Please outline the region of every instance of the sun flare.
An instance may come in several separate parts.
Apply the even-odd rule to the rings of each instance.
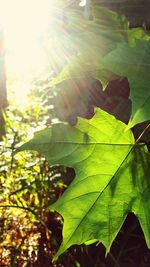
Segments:
[[[54,5],[55,1],[49,0],[20,0],[12,0],[14,1],[6,0],[0,0],[0,28],[4,30],[4,35],[6,55],[5,59],[6,63],[7,74],[7,78],[12,80],[14,77],[18,77],[18,79],[26,80],[30,80],[31,76],[36,75],[39,71],[39,73],[49,64],[49,60],[45,50],[43,46],[43,42],[44,37],[53,21],[54,17],[55,9]],[[25,83],[22,90],[19,84],[19,88],[16,84],[16,93],[20,95],[25,91]]]

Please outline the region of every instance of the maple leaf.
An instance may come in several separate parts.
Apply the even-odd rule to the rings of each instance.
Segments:
[[[95,116],[89,120],[79,118],[77,125],[73,127],[67,124],[61,123],[52,125],[49,129],[46,129],[35,134],[34,138],[16,150],[19,151],[26,150],[35,150],[45,155],[50,165],[55,164],[60,164],[73,167],[76,173],[76,177],[61,197],[50,208],[60,213],[64,217],[63,242],[55,257],[55,259],[67,249],[74,244],[80,244],[93,239],[103,243],[108,251],[129,212],[133,212],[138,218],[144,233],[149,248],[150,246],[150,233],[149,229],[150,221],[150,181],[149,177],[150,169],[150,156],[144,144],[136,144],[131,130],[126,131],[126,125],[120,121],[115,119],[115,117],[101,110],[96,110]]]
[[[94,107],[98,107],[102,109],[110,114],[115,116],[118,119],[127,124],[129,121],[131,114],[131,100],[129,99],[129,95],[130,91],[129,84],[127,79],[116,79],[109,82],[106,87],[105,91],[103,91],[101,82],[94,79],[90,76],[80,79],[73,79],[67,80],[61,83],[58,88],[56,97],[54,97],[52,102],[51,102],[54,107],[54,116],[58,118],[62,121],[66,121],[73,125],[77,124],[77,117],[79,116],[88,119],[92,118],[94,115]]]
[[[118,47],[103,58],[100,64],[105,70],[112,71],[116,74],[125,77],[127,77],[129,82],[131,91],[132,109],[132,114],[130,122],[128,127],[132,127],[138,123],[146,121],[150,119],[149,113],[150,99],[150,78],[149,74],[150,68],[150,55],[149,57],[150,49],[150,43],[146,41],[142,40],[138,40],[134,46],[135,47],[129,47],[128,43],[120,44],[119,43]]]

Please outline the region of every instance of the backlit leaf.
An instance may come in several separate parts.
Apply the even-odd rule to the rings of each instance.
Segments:
[[[150,69],[150,43],[146,41],[137,41],[135,47],[129,47],[129,45],[125,43],[123,44],[119,44],[117,48],[113,51],[106,55],[101,62],[101,65],[105,70],[112,71],[116,74],[122,76],[127,77],[130,85],[131,91],[132,109],[132,113],[131,120],[128,127],[131,127],[138,123],[145,121],[150,119],[149,111],[150,103],[150,75],[149,77]]]
[[[150,219],[150,181],[149,177],[150,169],[150,158],[145,145],[135,144],[131,130],[126,131],[126,125],[105,112],[96,109],[96,114],[91,120],[79,119],[78,124],[74,127],[62,123],[53,125],[49,128],[35,134],[34,138],[19,148],[17,151],[28,150],[35,150],[45,155],[50,164],[61,164],[75,168],[76,177],[59,200],[51,206],[51,209],[58,211],[64,218],[63,238],[63,242],[55,258],[55,259],[73,244],[80,244],[93,239],[103,243],[108,252],[113,241],[121,227],[128,213],[133,212],[138,218],[144,233],[149,248],[150,246],[150,233],[149,229]]]

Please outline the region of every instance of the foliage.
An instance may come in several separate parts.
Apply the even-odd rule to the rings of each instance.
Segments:
[[[26,107],[21,109],[17,105],[9,107],[5,113],[6,135],[0,145],[0,151],[1,155],[0,162],[1,166],[0,171],[0,227],[1,238],[0,261],[0,266],[19,266],[33,264],[37,267],[42,257],[45,257],[45,262],[49,262],[52,257],[54,252],[61,237],[58,233],[56,238],[52,235],[53,223],[58,232],[61,225],[61,220],[59,216],[46,211],[46,207],[56,200],[56,198],[63,190],[65,185],[61,181],[61,175],[58,183],[58,171],[56,172],[55,168],[50,168],[45,160],[45,158],[32,153],[26,153],[14,156],[14,151],[17,145],[22,143],[27,138],[32,135],[35,130],[43,128],[46,124],[47,118],[46,114],[48,109],[40,98],[34,96],[34,103],[32,102],[33,98],[31,95],[29,102],[31,103]],[[52,240],[51,244],[49,243],[50,237]]]
[[[17,116],[17,109],[15,112],[16,120],[10,112],[6,117],[8,126],[14,125],[7,131],[7,135],[1,145],[8,148],[2,152],[2,160],[3,168],[1,173],[2,203],[1,208],[18,208],[31,213],[31,217],[27,216],[25,223],[31,223],[31,229],[34,223],[40,222],[43,227],[40,231],[40,241],[37,234],[37,239],[33,245],[39,248],[31,250],[45,253],[44,247],[46,243],[46,251],[50,253],[47,259],[49,263],[61,242],[61,232],[62,220],[60,216],[50,211],[57,211],[64,218],[63,241],[54,259],[56,259],[71,246],[78,244],[103,243],[108,253],[125,220],[130,212],[136,215],[142,228],[147,245],[150,249],[149,222],[149,189],[150,156],[148,151],[150,140],[149,114],[148,110],[149,104],[149,34],[142,28],[130,29],[128,22],[124,16],[104,8],[93,5],[89,20],[83,17],[83,11],[78,9],[66,10],[64,28],[62,34],[64,46],[69,43],[72,53],[62,70],[53,80],[44,83],[43,104],[40,100],[33,106]],[[83,259],[78,260],[77,254],[78,248],[74,246],[69,255],[70,262],[67,262],[65,255],[61,256],[60,263],[65,266],[79,266]],[[94,265],[88,254],[88,248],[83,245],[81,250],[84,256],[88,257],[90,266]],[[39,130],[30,141],[23,143],[35,130]],[[20,251],[20,244],[14,255],[14,263]],[[14,154],[24,150],[34,150],[40,153],[29,152]],[[38,256],[34,256],[34,262],[36,265]],[[54,123],[53,118],[57,118],[57,123]],[[52,92],[51,87],[55,88],[55,93]],[[22,237],[24,241],[24,233]]]
[[[149,119],[149,96],[150,92],[149,85],[149,51],[150,47],[149,42],[149,35],[141,29],[128,29],[126,20],[122,21],[125,23],[120,23],[120,16],[117,20],[118,24],[115,23],[116,13],[110,13],[110,22],[111,23],[105,26],[105,20],[99,21],[97,26],[97,18],[92,21],[92,25],[88,22],[87,28],[84,33],[82,39],[82,43],[84,39],[89,49],[93,49],[90,53],[83,43],[84,53],[80,48],[77,56],[72,58],[69,63],[60,74],[53,82],[56,84],[62,81],[81,77],[85,80],[87,75],[100,80],[105,85],[116,76],[127,77],[130,85],[132,105],[132,115],[130,119],[129,127],[132,127],[136,124],[145,121]],[[101,18],[101,14],[105,14],[106,19],[110,11],[104,12],[105,9],[95,8],[97,12]],[[116,30],[112,39],[112,32],[114,33],[114,30],[109,26],[111,24]],[[91,26],[95,29],[99,28],[99,30],[91,30]],[[95,43],[94,40],[96,40],[96,47],[91,42]],[[89,40],[85,37],[87,33]],[[103,34],[105,37],[105,42],[103,39]],[[102,44],[104,45],[105,49],[103,49]],[[103,31],[100,29],[105,27]],[[92,32],[92,36],[88,33]]]
[[[126,44],[118,45],[117,49],[108,54],[102,61],[101,63],[104,68],[112,71],[117,74],[121,76],[127,77],[130,85],[131,90],[132,110],[132,114],[129,126],[132,127],[136,124],[145,121],[149,119],[150,92],[149,81],[150,83],[149,74],[149,64],[150,60],[149,55],[150,47],[150,43],[146,41],[137,41],[134,46],[135,47],[130,47]]]
[[[76,178],[63,195],[52,207],[63,215],[65,221],[64,228],[64,241],[57,255],[59,255],[63,252],[70,246],[74,244],[80,244],[92,239],[102,242],[106,247],[108,251],[116,235],[129,211],[133,212],[138,216],[146,238],[148,246],[150,246],[149,234],[149,225],[147,219],[149,212],[148,208],[149,182],[148,178],[150,159],[145,147],[135,144],[133,138],[131,131],[125,131],[126,125],[116,120],[111,116],[101,111],[97,111],[95,116],[89,121],[80,118],[76,127],[60,124],[54,125],[50,128],[36,134],[33,140],[23,146],[18,150],[36,150],[45,155],[50,165],[57,163],[73,167],[76,173]],[[116,205],[118,210],[116,213]]]
[[[88,121],[84,119],[78,119],[78,124],[74,127],[62,123],[53,125],[49,128],[37,133],[32,140],[20,147],[17,151],[26,150],[36,150],[45,155],[50,165],[55,164],[60,164],[73,167],[75,169],[76,177],[61,198],[50,207],[58,211],[64,218],[63,242],[56,256],[56,258],[69,247],[74,244],[81,244],[87,241],[91,240],[103,242],[108,252],[112,243],[127,215],[131,211],[135,213],[139,220],[144,233],[147,244],[150,248],[149,225],[149,185],[148,176],[150,163],[149,155],[146,146],[138,144],[140,140],[140,136],[135,142],[131,130],[126,130],[126,125],[102,111],[96,110],[96,115]],[[77,24],[73,36],[75,42],[77,53],[52,84],[57,84],[64,80],[72,80],[76,85],[80,78],[80,85],[85,78],[90,73],[91,78],[96,78],[102,81],[101,70],[105,75],[105,82],[112,79],[112,74],[117,77],[127,77],[131,89],[132,111],[132,115],[130,119],[129,127],[141,122],[149,119],[148,109],[149,105],[149,38],[141,35],[141,30],[133,31],[129,29],[126,20],[122,17],[106,9],[93,6],[93,20],[89,21],[81,20],[81,26],[79,30],[78,26],[79,16],[77,12],[69,14],[70,26]],[[87,106],[90,96],[85,105]],[[81,116],[86,117],[83,113]],[[76,115],[80,115],[80,111]],[[86,102],[86,95],[84,99]]]

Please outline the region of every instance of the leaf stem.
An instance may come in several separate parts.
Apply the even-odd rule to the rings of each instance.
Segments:
[[[135,143],[138,144],[139,142],[142,137],[150,127],[150,123],[149,123],[142,132],[137,139]]]

